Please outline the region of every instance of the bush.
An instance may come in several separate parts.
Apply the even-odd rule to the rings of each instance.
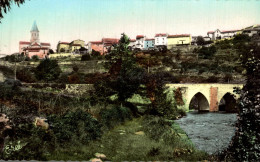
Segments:
[[[35,77],[29,69],[21,69],[17,71],[17,79],[19,79],[21,81],[28,83],[33,83],[37,81]]]
[[[112,108],[101,111],[99,115],[100,115],[100,120],[102,124],[105,128],[110,128],[108,129],[115,127],[117,125],[121,124],[127,120],[132,118],[131,112],[128,108],[124,107],[116,106],[114,105]]]
[[[61,72],[61,70],[58,64],[57,60],[55,60],[45,59],[40,62],[40,63],[36,68],[35,75],[38,80],[51,81],[56,80],[59,76]]]
[[[209,47],[203,47],[198,51],[199,55],[200,56],[205,59],[207,59],[212,58],[212,57],[216,52],[217,50],[215,46],[213,45]]]
[[[162,117],[161,117],[149,115],[147,116],[145,116],[142,122],[142,124],[145,134],[147,134],[148,135],[150,139],[157,141],[161,141],[165,142],[170,145],[175,143],[174,141],[178,135],[173,130],[171,127],[172,123],[168,121],[167,121]]]
[[[73,141],[77,141],[81,143],[86,144],[92,140],[95,140],[101,137],[102,132],[101,131],[101,126],[98,121],[91,116],[91,115],[86,112],[79,109],[78,109],[74,112],[70,111],[61,116],[53,115],[47,117],[48,121],[50,124],[50,129],[53,131],[57,141],[61,144],[66,143]]]
[[[91,60],[91,56],[88,54],[84,54],[83,56],[82,54],[81,61],[87,61]]]
[[[31,59],[34,61],[38,61],[39,59],[40,58],[36,55],[33,55]]]

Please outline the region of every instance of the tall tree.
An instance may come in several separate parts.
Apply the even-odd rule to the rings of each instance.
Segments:
[[[241,92],[239,107],[239,115],[237,125],[237,130],[235,136],[234,136],[230,145],[225,155],[232,158],[236,161],[260,161],[260,102],[260,46],[251,46],[250,50],[246,53],[242,54],[247,56],[242,59],[248,58],[244,65],[247,71],[246,75],[247,79],[246,83]]]
[[[13,2],[17,5],[19,6],[25,2],[25,0],[0,0],[0,22],[1,24],[1,20],[3,17],[3,13],[7,13],[11,8],[11,6]]]

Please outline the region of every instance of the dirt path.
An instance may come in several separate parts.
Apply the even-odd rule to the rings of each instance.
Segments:
[[[187,113],[187,117],[182,118],[176,121],[185,132],[195,145],[197,149],[205,151],[210,154],[213,154],[218,152],[222,150],[228,146],[230,142],[232,137],[235,133],[235,123],[237,120],[237,114],[223,113],[220,112],[216,113],[199,113],[195,111],[196,112],[191,112]]]

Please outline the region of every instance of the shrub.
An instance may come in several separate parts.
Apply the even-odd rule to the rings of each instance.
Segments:
[[[173,130],[171,127],[172,123],[168,121],[167,121],[162,117],[161,117],[149,115],[147,116],[145,116],[142,122],[142,124],[145,134],[147,134],[151,140],[167,142],[169,144],[174,144],[174,141],[178,135]]]
[[[81,83],[80,78],[80,76],[76,73],[73,74],[69,76],[68,75],[68,80],[70,84],[80,84]]]
[[[39,59],[40,58],[36,55],[33,55],[31,59],[34,61],[38,61]]]
[[[91,56],[89,54],[85,54],[81,56],[81,61],[87,61],[91,60]]]
[[[73,72],[77,73],[79,69],[80,68],[76,65],[73,65]]]
[[[48,121],[50,124],[50,129],[53,131],[57,141],[61,144],[66,143],[73,141],[77,141],[81,143],[86,144],[92,140],[98,139],[101,135],[102,134],[101,130],[101,126],[98,121],[91,116],[91,115],[86,112],[79,109],[78,108],[75,112],[70,111],[60,116],[54,115],[53,115],[47,117]]]
[[[51,81],[56,80],[59,76],[61,72],[61,70],[58,64],[57,60],[55,60],[45,59],[40,62],[40,63],[36,68],[35,75],[38,80]]]
[[[205,59],[207,59],[212,58],[212,57],[216,52],[217,50],[215,46],[213,45],[209,47],[203,47],[198,51],[199,55],[200,56]]]
[[[19,79],[21,81],[29,83],[33,83],[36,82],[36,78],[35,77],[29,69],[21,69],[17,71],[17,79]]]
[[[115,126],[120,124],[126,121],[127,120],[132,118],[131,112],[128,108],[124,107],[122,107],[114,105],[112,108],[101,111],[99,115],[100,115],[100,120],[104,127],[109,129],[115,127]]]

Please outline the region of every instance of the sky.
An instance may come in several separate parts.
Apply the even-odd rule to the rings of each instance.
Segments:
[[[53,50],[56,50],[57,42],[62,41],[71,42],[72,40],[79,39],[83,40],[87,43],[89,41],[98,41],[104,38],[120,38],[120,34],[124,32],[133,39],[139,34],[145,35],[152,39],[156,33],[183,34],[190,34],[194,36],[201,35],[206,36],[208,31],[219,29],[222,30],[232,30],[239,29],[256,24],[260,24],[260,0],[27,0],[24,4],[19,7],[13,4],[10,11],[5,15],[0,26],[0,54],[11,54],[19,51],[19,41],[30,41],[30,31],[35,19],[40,33],[40,41],[50,43]]]

